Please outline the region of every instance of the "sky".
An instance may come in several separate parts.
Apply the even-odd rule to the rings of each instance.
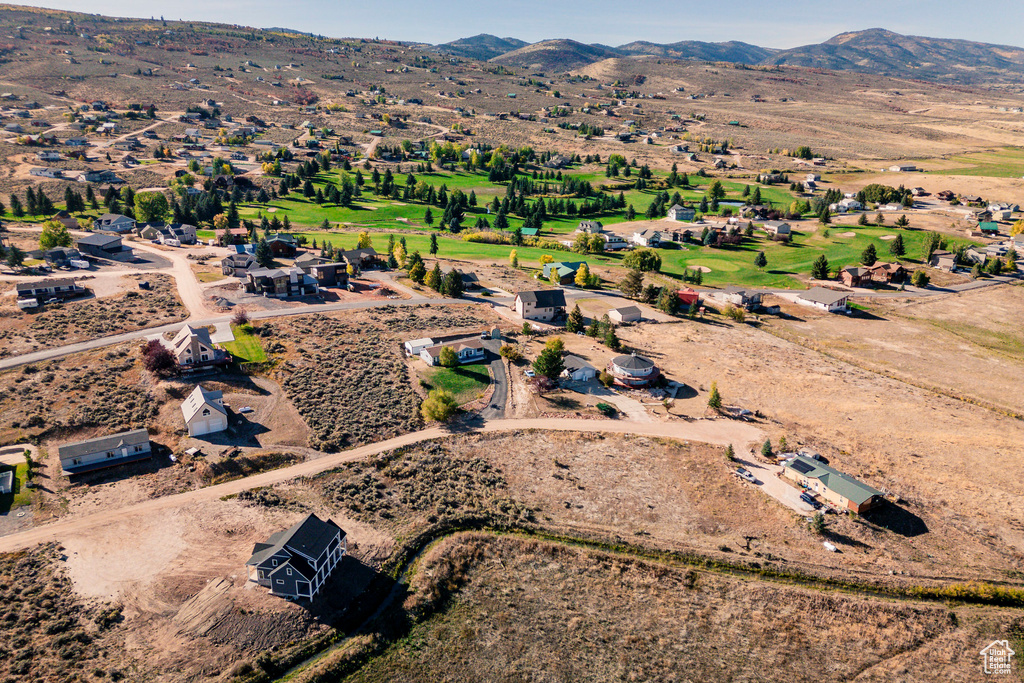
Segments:
[[[384,38],[437,44],[485,32],[532,42],[553,38],[569,38],[583,42],[619,45],[637,40],[666,43],[684,40],[720,41],[737,40],[773,48],[788,48],[823,41],[841,32],[880,27],[906,34],[1023,46],[1024,4],[1021,0],[976,0],[968,5],[958,0],[784,0],[775,3],[762,0],[719,0],[715,2],[673,2],[666,0],[446,0],[370,0],[180,0],[160,6],[166,19],[235,23],[256,27],[284,27],[334,37]],[[154,5],[131,0],[42,0],[22,4],[125,17],[149,17]]]

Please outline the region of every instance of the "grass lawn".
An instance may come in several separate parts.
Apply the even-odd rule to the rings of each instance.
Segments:
[[[15,474],[12,489],[12,493],[0,496],[0,514],[3,514],[15,508],[29,505],[31,501],[31,490],[24,485],[27,481],[28,467],[28,463],[20,463],[14,467],[7,465],[0,465],[0,472],[11,470],[15,470]]]
[[[453,368],[435,367],[428,368],[422,372],[422,381],[429,385],[429,389],[442,389],[451,393],[460,405],[470,402],[482,396],[490,383],[490,378],[487,365],[482,363],[458,366]]]
[[[704,247],[696,244],[680,245],[679,249],[658,249],[663,262],[661,273],[681,278],[686,268],[704,266],[712,271],[703,275],[703,284],[713,286],[732,284],[754,287],[804,288],[795,275],[807,276],[818,255],[825,254],[832,270],[859,263],[861,253],[869,243],[874,243],[879,261],[891,260],[888,250],[889,242],[881,239],[883,235],[902,233],[907,253],[903,261],[921,260],[924,256],[926,231],[900,230],[890,226],[830,226],[830,236],[800,231],[798,224],[792,242],[788,244],[766,240],[762,235],[749,238],[742,245],[723,248]],[[536,248],[466,242],[456,237],[439,234],[439,257],[486,260],[507,263],[509,254],[514,247],[523,266],[539,266],[540,256],[548,254],[557,260],[585,260],[591,264],[620,267],[624,253],[580,256],[570,252],[553,251]],[[351,249],[356,246],[357,234],[317,233],[303,233],[309,240],[330,241],[337,247]],[[429,251],[429,237],[425,235],[405,235],[409,251],[419,250],[425,257]],[[757,252],[764,250],[768,264],[762,271],[753,266]],[[373,243],[378,252],[386,250],[386,236],[373,234]],[[854,232],[854,237],[845,238],[838,235]]]
[[[992,152],[981,152],[952,156],[949,160],[956,163],[963,163],[964,167],[931,171],[930,173],[945,175],[960,175],[1019,178],[1024,175],[1024,149],[1008,147],[1001,150]]]
[[[232,329],[235,335],[235,340],[221,345],[240,362],[265,362],[267,357],[258,338],[253,332],[250,325],[244,325],[240,326],[232,324]]]

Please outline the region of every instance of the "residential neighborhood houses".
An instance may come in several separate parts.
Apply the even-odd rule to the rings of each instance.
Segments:
[[[254,545],[252,557],[245,563],[249,580],[269,589],[270,594],[291,600],[312,599],[319,593],[347,552],[347,536],[343,529],[330,519],[325,521],[311,513],[288,529],[273,534],[265,541]]]
[[[80,474],[96,470],[150,458],[153,452],[147,429],[137,429],[107,436],[103,436],[83,441],[62,444],[58,448],[58,455],[63,471],[70,475]]]
[[[564,291],[559,289],[516,292],[514,299],[513,308],[521,319],[542,322],[552,322],[564,318],[566,314],[566,303]]]

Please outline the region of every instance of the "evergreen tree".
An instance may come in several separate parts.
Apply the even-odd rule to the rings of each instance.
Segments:
[[[670,315],[676,316],[679,311],[680,300],[676,292],[669,287],[663,287],[659,296],[657,304],[658,309]]]
[[[425,211],[423,220],[425,225],[429,227],[433,225],[434,219],[432,211],[430,207],[428,206]]]
[[[722,407],[722,399],[716,382],[712,382],[707,405],[708,407],[717,412],[721,411]]]
[[[754,261],[754,265],[760,269],[763,269],[767,264],[767,259],[765,255],[764,251],[759,251]]]
[[[643,286],[643,272],[637,269],[630,269],[622,281],[619,286],[620,291],[626,296],[634,299],[640,296]]]
[[[255,250],[255,258],[258,264],[266,269],[273,265],[273,255],[265,237],[259,241],[259,242]]]
[[[827,258],[824,254],[821,254],[815,261],[812,266],[811,276],[813,279],[824,280],[829,278],[829,264]]]
[[[902,234],[897,234],[895,238],[889,243],[889,253],[898,259],[906,255],[906,249]]]
[[[432,255],[436,255],[438,252],[438,241],[436,233],[432,233],[430,237],[430,241],[429,252]]]
[[[433,269],[425,276],[424,283],[434,291],[440,291],[443,279],[443,274],[438,264],[435,262]]]
[[[567,318],[566,325],[566,332],[573,333],[581,332],[584,330],[585,324],[583,316],[578,304],[577,303]]]
[[[877,253],[873,243],[867,246],[862,252],[860,259],[861,263],[865,266],[871,266],[875,264],[877,260]]]
[[[461,298],[464,290],[461,274],[453,267],[444,277],[442,284],[441,293],[450,298]]]

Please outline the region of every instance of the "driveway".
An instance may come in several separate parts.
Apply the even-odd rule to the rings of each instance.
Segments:
[[[568,388],[579,393],[596,396],[615,406],[624,414],[626,419],[632,422],[645,423],[654,421],[650,415],[640,402],[611,390],[605,387],[595,379],[584,382],[571,382],[564,385]]]
[[[787,507],[802,515],[807,516],[813,514],[814,508],[803,501],[799,498],[800,490],[786,482],[778,475],[782,470],[781,466],[768,464],[757,461],[752,458],[748,459],[737,457],[735,465],[744,467],[751,472],[758,482],[756,486],[768,495]]]
[[[484,342],[484,348],[493,355],[493,360],[489,363],[495,386],[490,403],[478,413],[483,419],[492,420],[504,418],[508,394],[508,379],[504,362],[499,353],[502,343],[500,339],[496,340],[492,339]]]

